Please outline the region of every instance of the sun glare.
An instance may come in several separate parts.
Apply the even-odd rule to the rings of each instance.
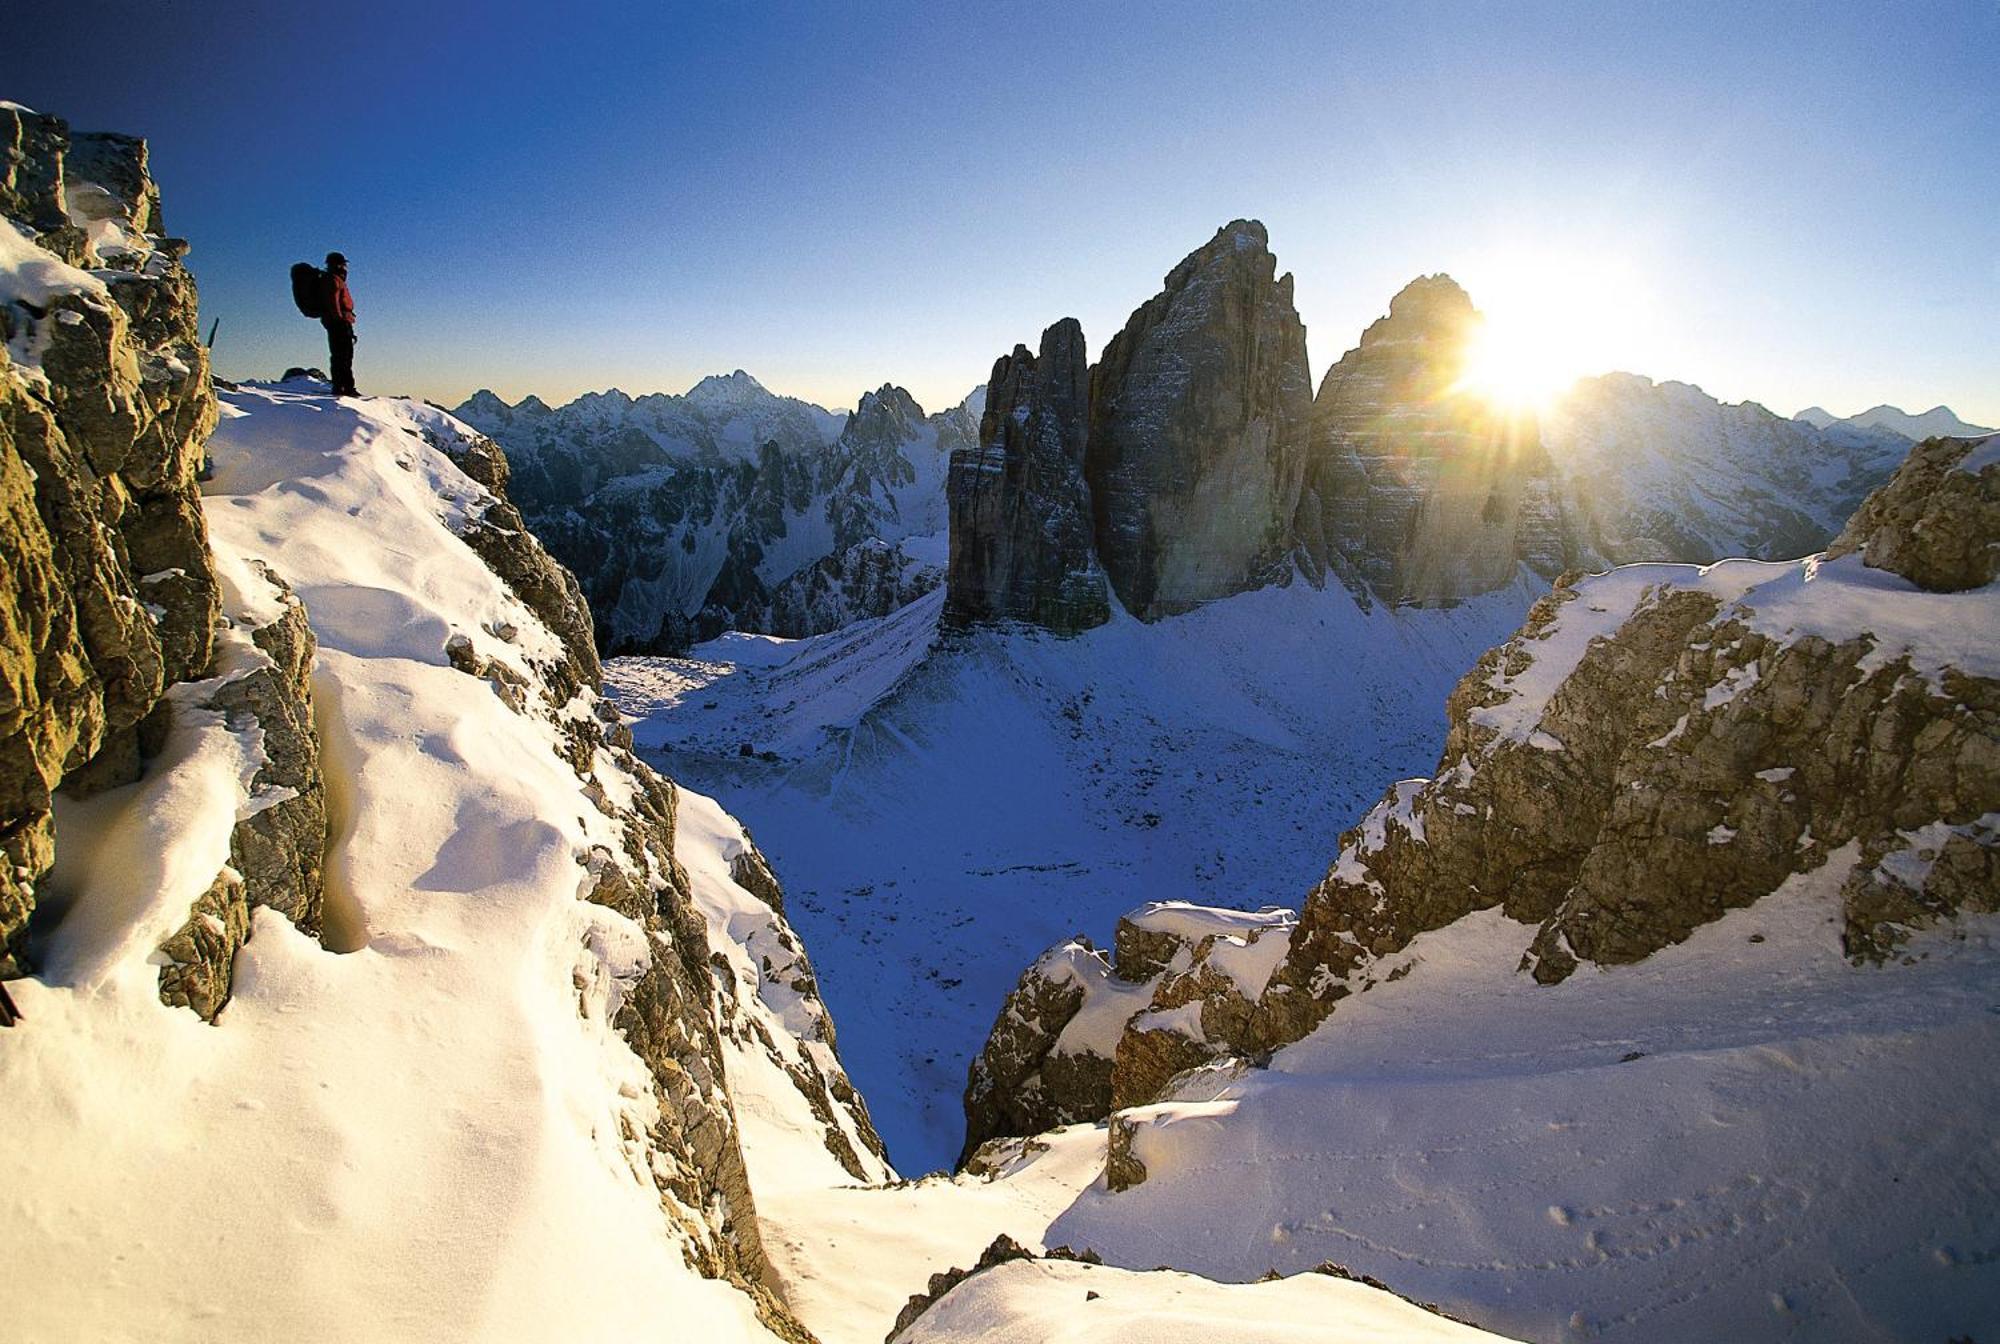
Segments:
[[[1486,320],[1471,339],[1458,387],[1511,410],[1543,410],[1580,378],[1629,365],[1647,312],[1642,285],[1630,267],[1619,262],[1516,258],[1469,268],[1463,282]]]

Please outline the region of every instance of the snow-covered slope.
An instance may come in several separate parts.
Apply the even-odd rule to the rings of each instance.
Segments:
[[[603,894],[620,883],[673,882],[669,858],[629,859],[634,819],[660,803],[659,783],[611,744],[573,760],[597,714],[588,684],[564,705],[544,701],[568,655],[552,629],[461,539],[495,503],[445,452],[472,441],[450,417],[409,403],[247,388],[227,393],[204,502],[231,621],[260,625],[273,598],[252,581],[260,563],[289,578],[319,641],[313,680],[330,818],[324,943],[261,908],[216,1026],[160,1001],[158,948],[224,860],[236,818],[265,804],[247,793],[261,749],[257,731],[200,708],[200,683],[178,698],[164,749],[138,783],[57,807],[59,918],[38,940],[39,976],[9,986],[29,1023],[0,1041],[0,1085],[10,1110],[0,1189],[18,1284],[8,1329],[24,1339],[769,1338],[753,1297],[720,1277],[710,1237],[754,1247],[755,1216],[699,1189],[738,1140],[717,1080],[682,1095],[655,1083],[630,1008],[685,1070],[702,1070],[700,1038],[675,1047],[673,1033],[708,1016],[679,1017],[648,968],[694,936],[670,923],[648,930]],[[710,918],[771,958],[788,934],[727,878],[740,833],[710,805],[690,799],[679,852]],[[795,1112],[840,1074],[826,1046],[808,1044],[824,1014],[810,992],[763,986],[776,1055],[818,1054],[792,1091]],[[700,1152],[678,1149],[676,1105],[710,1098]],[[865,1148],[842,1099],[820,1103]],[[738,1041],[728,1073],[751,1074]],[[746,1012],[714,1010],[725,1031]]]
[[[1917,937],[1907,966],[1856,969],[1843,958],[1836,913],[1844,865],[1833,864],[1635,967],[1588,971],[1546,988],[1518,973],[1521,928],[1493,911],[1420,937],[1394,964],[1413,968],[1341,1007],[1314,1036],[1278,1052],[1267,1069],[1193,1076],[1170,1100],[1124,1114],[1145,1181],[1115,1194],[1094,1185],[1043,1234],[1136,1269],[1166,1264],[1236,1281],[1333,1260],[1503,1333],[1541,1341],[1983,1339],[2000,1303],[2000,1266],[1992,1256],[2000,1175],[1985,1098],[2000,1070],[2000,941],[1990,923]]]
[[[941,592],[886,617],[798,643],[734,635],[697,648],[687,659],[615,659],[606,673],[643,749],[668,772],[714,794],[749,823],[792,882],[789,912],[814,949],[851,1068],[899,1165],[914,1171],[950,1163],[961,1143],[959,1100],[968,1065],[1019,969],[1057,938],[1103,926],[1136,903],[1168,895],[1236,906],[1291,900],[1321,872],[1330,839],[1363,810],[1384,779],[1415,772],[1436,758],[1444,694],[1468,665],[1516,624],[1540,588],[1526,577],[1514,588],[1447,611],[1362,611],[1338,585],[1319,592],[1303,583],[1246,594],[1152,626],[1125,617],[1071,640],[1020,632],[979,632],[935,648]]]
[[[1753,401],[1726,406],[1692,385],[1612,374],[1580,382],[1541,415],[1542,440],[1564,482],[1576,544],[1597,565],[1661,561],[1704,563],[1737,555],[1770,560],[1788,559],[1823,549],[1865,495],[1889,476],[1909,449],[1908,439],[1894,432],[1844,423],[1821,427],[1778,417]]]
[[[1070,1344],[1124,1344],[1140,1340],[1164,1344],[1491,1344],[1500,1337],[1430,1312],[1366,1284],[1327,1274],[1306,1274],[1259,1284],[1220,1284],[1187,1274],[1133,1272],[1058,1259],[1022,1259],[999,1265],[970,1278],[894,1337],[896,1344],[942,1344],[945,1340],[1009,1344],[1027,1340],[1060,1340]]]
[[[977,399],[927,417],[906,392],[891,385],[865,395],[852,415],[839,415],[768,391],[741,370],[703,380],[683,396],[592,393],[553,410],[532,397],[513,407],[488,392],[475,393],[455,413],[503,445],[513,470],[516,501],[541,540],[580,576],[607,651],[675,651],[733,628],[810,635],[895,609],[941,582],[945,521],[944,480],[951,449],[977,439]]]

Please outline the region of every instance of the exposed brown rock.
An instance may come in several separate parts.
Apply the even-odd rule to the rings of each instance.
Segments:
[[[1393,603],[1446,604],[1512,583],[1522,565],[1549,579],[1568,567],[1574,554],[1555,470],[1541,446],[1532,415],[1508,412],[1460,386],[1469,348],[1483,321],[1465,292],[1446,275],[1416,279],[1392,299],[1388,313],[1364,331],[1360,343],[1327,371],[1313,405],[1311,447],[1297,519],[1301,554],[1317,573],[1332,572],[1360,592]]]
[[[1994,446],[1999,438],[1978,440],[1931,439],[1913,449],[1906,465],[1885,488],[1870,496],[1829,549],[1828,556],[1836,557],[1859,551],[1866,565],[1895,572],[1929,591],[1954,592],[1984,586],[2000,574],[2000,460]],[[1966,464],[1984,461],[1976,470]]]
[[[1263,1023],[1256,1004],[1257,977],[1277,964],[1292,925],[1291,911],[1269,910],[1255,914],[1210,910],[1181,903],[1153,903],[1128,912],[1116,926],[1114,960],[1080,937],[1052,948],[1030,967],[1004,1003],[983,1049],[970,1066],[965,1101],[967,1137],[959,1164],[967,1167],[985,1143],[1000,1136],[1033,1134],[1068,1124],[1102,1119],[1117,1108],[1149,1102],[1179,1073],[1212,1061],[1222,1045],[1247,1053]],[[1246,987],[1230,970],[1251,978]]]
[[[0,212],[29,231],[55,261],[75,266],[44,300],[0,303],[0,344],[36,352],[37,364],[22,367],[0,349],[0,852],[8,874],[0,886],[0,977],[25,971],[26,931],[37,883],[54,859],[48,796],[58,785],[89,792],[135,779],[141,764],[142,728],[168,686],[207,673],[219,600],[194,481],[217,411],[208,382],[207,355],[196,336],[195,286],[180,261],[186,244],[158,236],[158,198],[145,169],[145,144],[120,136],[71,136],[61,119],[0,108]],[[75,215],[125,230],[101,234],[70,222]]]
[[[1163,292],[1139,308],[1107,346],[1091,375],[1089,436],[1084,469],[1090,492],[1098,559],[1126,610],[1146,621],[1280,579],[1286,570],[1312,415],[1304,330],[1293,304],[1291,275],[1279,277],[1263,224],[1237,219],[1167,274]]]
[[[995,363],[988,385],[977,447],[954,451],[949,473],[950,548],[944,621],[948,628],[1017,621],[1067,634],[1101,624],[1110,616],[1105,578],[1095,556],[1090,501],[1082,470],[1090,424],[1090,376],[1083,333],[1075,319],[1064,319],[1043,331],[1038,355],[1021,346]]]
[[[1888,647],[1866,625],[1884,596],[1861,562],[1896,563],[1951,592],[2000,541],[1991,488],[2000,475],[1965,442],[1932,441],[1861,507],[1837,555],[1800,562],[1800,569],[1642,567],[1556,585],[1510,642],[1486,654],[1449,697],[1447,742],[1435,779],[1401,781],[1345,836],[1327,877],[1310,891],[1280,963],[1247,994],[1207,940],[1192,945],[1166,921],[1129,919],[1118,935],[1117,972],[1089,993],[1123,992],[1109,1108],[1141,1105],[1167,1094],[1204,1059],[1254,1059],[1313,1031],[1344,998],[1412,970],[1404,951],[1420,934],[1494,907],[1521,924],[1522,969],[1548,984],[1587,961],[1612,966],[1640,960],[1838,856],[1845,872],[1838,907],[1844,951],[1857,962],[1885,961],[1916,927],[2000,904],[2000,681],[1967,672],[1917,638]],[[1989,599],[1967,606],[1914,586],[1890,591],[1923,626],[1993,618]],[[1031,1058],[1053,1036],[1019,1012],[995,1026],[998,1060]],[[1088,995],[1048,1015],[1057,1026],[1087,1009]],[[1128,1183],[1131,1135],[1114,1135]],[[1094,1118],[1073,1105],[1065,1120]],[[1234,966],[1263,965],[1236,952]]]

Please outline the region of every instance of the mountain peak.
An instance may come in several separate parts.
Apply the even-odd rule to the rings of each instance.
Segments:
[[[685,394],[687,399],[698,403],[739,402],[749,399],[771,397],[771,393],[753,376],[739,368],[726,375],[710,375],[701,379]]]
[[[479,414],[492,415],[503,414],[514,409],[511,405],[488,388],[481,388],[466,398],[457,408],[458,412],[471,411]]]
[[[1268,229],[1262,222],[1254,219],[1239,218],[1219,228],[1213,242],[1221,242],[1226,239],[1234,250],[1269,249]]]
[[[1445,272],[1417,277],[1404,286],[1390,301],[1388,319],[1393,324],[1410,324],[1427,330],[1448,327],[1456,332],[1477,314],[1468,292]]]

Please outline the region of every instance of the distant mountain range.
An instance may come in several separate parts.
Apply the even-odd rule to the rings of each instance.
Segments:
[[[1392,300],[1388,313],[1330,368],[1316,398],[1307,381],[1304,331],[1259,224],[1237,221],[1169,276],[1108,350],[1118,358],[1092,369],[1075,322],[1056,323],[1036,356],[1023,345],[996,364],[994,415],[983,385],[957,406],[931,415],[893,385],[868,393],[850,415],[770,391],[745,370],[702,379],[684,395],[587,393],[560,407],[477,392],[453,412],[504,447],[513,471],[513,494],[534,531],[581,579],[605,653],[673,653],[732,629],[801,638],[888,613],[951,579],[947,625],[1019,619],[1064,631],[1108,618],[1110,595],[1143,620],[1283,580],[1296,566],[1313,583],[1336,577],[1366,603],[1449,605],[1510,584],[1524,568],[1546,583],[1562,571],[1638,562],[1791,559],[1825,546],[1862,498],[1900,465],[1914,440],[1986,432],[1942,406],[1915,416],[1885,404],[1848,418],[1815,406],[1787,419],[1756,403],[1725,404],[1688,384],[1621,373],[1581,380],[1524,431],[1456,387],[1466,327],[1480,320],[1469,296],[1446,275],[1420,277]],[[1242,316],[1265,335],[1246,347],[1283,355],[1256,380],[1235,421],[1180,414],[1175,397],[1212,410],[1226,405],[1182,388],[1188,370],[1225,367],[1212,345],[1240,318],[1163,319],[1182,308]],[[1188,466],[1216,442],[1242,440],[1241,461]]]
[[[829,631],[859,617],[885,615],[942,582],[945,526],[944,474],[951,450],[976,441],[984,389],[948,410],[928,415],[905,390],[888,384],[863,396],[854,412],[845,414],[770,392],[747,372],[704,378],[685,395],[590,393],[554,409],[533,395],[512,406],[488,390],[477,392],[452,412],[503,446],[512,471],[514,495],[534,532],[581,579],[606,653],[677,652],[732,628],[800,636]]]
[[[1938,436],[1961,437],[1989,433],[1994,431],[1966,423],[1948,407],[1940,405],[1920,414],[1911,414],[1896,406],[1881,404],[1849,417],[1836,417],[1822,407],[1815,405],[1800,411],[1793,418],[1820,429],[1840,424],[1865,429],[1887,430],[1915,442]]]

